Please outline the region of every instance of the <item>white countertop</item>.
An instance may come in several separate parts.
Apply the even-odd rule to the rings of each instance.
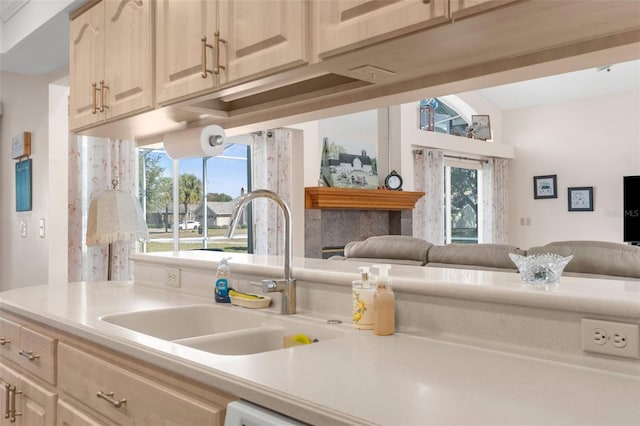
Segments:
[[[107,283],[78,283],[21,288],[0,293],[0,307],[12,312],[143,360],[309,422],[322,424],[341,423],[403,425],[640,425],[640,377],[631,376],[400,334],[381,338],[366,331],[352,331],[341,337],[316,344],[244,356],[224,356],[210,354],[120,328],[99,320],[102,315],[165,307],[209,303],[213,301],[123,282]],[[559,287],[570,297],[580,297],[577,284]],[[429,279],[450,274],[452,270],[424,272]],[[621,282],[613,294],[625,293],[625,282]],[[506,284],[498,282],[491,286],[498,292]],[[198,257],[190,255],[188,260],[198,263]],[[399,281],[403,272],[397,267],[396,272]],[[470,282],[459,285],[480,285]]]

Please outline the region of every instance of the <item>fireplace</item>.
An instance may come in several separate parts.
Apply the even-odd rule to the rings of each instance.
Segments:
[[[333,255],[339,255],[339,249],[351,241],[360,241],[372,236],[387,235],[412,235],[412,210],[416,201],[425,194],[421,192],[352,189],[317,187],[319,188],[305,188],[305,257],[316,258],[327,258]]]

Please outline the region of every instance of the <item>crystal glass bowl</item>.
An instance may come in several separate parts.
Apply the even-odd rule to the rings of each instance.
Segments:
[[[562,272],[573,256],[569,256],[565,257],[554,254],[547,253],[528,256],[523,256],[511,253],[508,255],[516,265],[520,273],[523,282],[533,284],[555,284],[559,283]]]

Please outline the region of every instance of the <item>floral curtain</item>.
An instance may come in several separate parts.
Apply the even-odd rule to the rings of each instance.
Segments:
[[[81,136],[70,139],[69,166],[69,204],[68,208],[69,218],[69,281],[103,281],[107,279],[108,245],[87,247],[86,242],[87,214],[91,200],[101,192],[112,188],[112,182],[115,178],[118,182],[117,189],[137,195],[137,159],[134,142],[111,139],[105,139]],[[112,244],[112,280],[128,280],[133,278],[133,266],[129,258],[129,252],[135,249],[135,242],[118,242]]]
[[[444,171],[443,152],[438,150],[415,149],[413,153],[414,159],[414,179],[416,191],[425,192],[425,196],[418,201],[413,211],[413,236],[435,244],[442,244],[444,240]]]
[[[487,243],[508,243],[508,160],[497,158],[490,158],[483,166],[483,191],[484,195],[483,204],[483,231],[482,242]]]
[[[253,189],[268,189],[278,194],[288,206],[291,206],[292,196],[292,179],[291,175],[292,163],[292,134],[290,130],[280,128],[264,132],[259,136],[255,136],[253,150]],[[278,206],[272,201],[265,199],[256,199],[252,201],[253,207],[254,237],[254,254],[284,255],[284,222],[282,214]],[[254,236],[260,236],[257,240]]]

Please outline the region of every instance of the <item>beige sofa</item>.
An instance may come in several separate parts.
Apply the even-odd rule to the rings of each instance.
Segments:
[[[563,275],[598,277],[640,280],[640,247],[617,243],[598,241],[560,241],[524,250],[512,245],[502,244],[459,244],[435,245],[424,240],[406,236],[389,235],[373,237],[363,241],[351,242],[345,246],[344,256],[335,256],[330,259],[338,260],[423,266],[518,272],[516,266],[509,257],[509,253],[528,255],[551,253],[563,256],[573,255],[573,259],[568,264]]]

